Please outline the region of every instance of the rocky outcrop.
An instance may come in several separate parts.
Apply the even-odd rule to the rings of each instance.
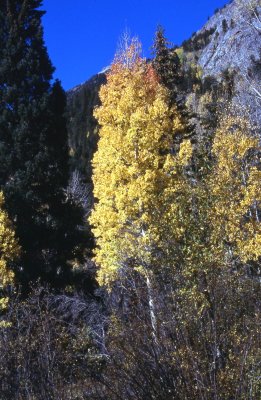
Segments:
[[[240,1],[236,0],[215,13],[199,32],[202,32],[213,29],[212,37],[208,45],[202,50],[198,61],[203,71],[203,75],[218,75],[225,69],[236,69],[239,71],[247,73],[248,68],[251,68],[252,60],[260,58],[261,42],[261,24],[258,20],[258,13],[261,18],[261,5],[256,7],[257,17],[252,13],[250,7],[251,0],[244,0],[244,4]]]
[[[198,52],[198,63],[202,69],[203,74],[203,78],[207,76],[213,76],[221,81],[224,71],[229,71],[234,77],[234,94],[233,102],[250,109],[251,115],[254,121],[260,124],[261,120],[261,35],[261,0],[234,0],[222,9],[216,12],[196,35],[202,34],[207,31],[212,32],[211,38],[206,46]]]

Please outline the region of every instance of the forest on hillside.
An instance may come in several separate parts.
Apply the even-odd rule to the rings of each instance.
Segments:
[[[41,0],[2,0],[0,4],[0,400],[261,400],[261,311],[260,147],[260,122],[253,118],[253,112],[235,101],[237,73],[233,69],[223,71],[219,79],[206,75],[198,63],[198,51],[209,44],[216,32],[212,28],[193,35],[179,47],[169,43],[161,26],[156,29],[151,59],[142,58],[142,46],[138,38],[124,34],[110,68],[89,86],[85,106],[64,92],[60,82],[52,80],[54,69],[43,39]],[[258,108],[261,102],[259,87],[254,85],[254,77],[261,77],[261,60],[253,59],[246,80],[252,88]],[[252,0],[248,10],[261,33],[259,0]],[[222,20],[223,33],[231,28]],[[78,133],[86,129],[83,140]],[[87,120],[81,118],[85,111]]]

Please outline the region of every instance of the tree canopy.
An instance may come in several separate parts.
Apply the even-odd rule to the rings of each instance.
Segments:
[[[54,284],[65,281],[70,269],[68,262],[81,254],[82,233],[77,228],[82,218],[83,212],[70,202],[66,200],[64,190],[68,182],[69,175],[68,164],[68,142],[65,113],[66,98],[59,82],[51,83],[53,68],[44,43],[41,19],[44,13],[39,8],[42,2],[38,0],[3,0],[0,5],[0,186],[5,195],[7,209],[11,218],[16,224],[16,230],[22,249],[19,265],[16,270],[17,278],[26,285],[31,280],[41,278]]]

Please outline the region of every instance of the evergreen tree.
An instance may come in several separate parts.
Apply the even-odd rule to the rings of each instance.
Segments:
[[[39,10],[42,0],[3,0],[0,4],[0,185],[6,197],[6,204],[10,217],[15,221],[17,228],[17,235],[23,251],[19,265],[16,270],[17,275],[23,283],[40,277],[53,283],[64,281],[70,269],[67,262],[76,256],[80,246],[82,234],[75,228],[82,216],[81,210],[65,199],[64,189],[68,180],[68,155],[66,121],[64,116],[66,101],[65,95],[59,82],[51,83],[53,68],[44,43],[41,18],[45,12]]]
[[[155,57],[153,61],[153,65],[159,77],[162,84],[170,90],[172,100],[175,100],[177,95],[177,86],[181,81],[182,74],[181,73],[181,67],[179,58],[177,54],[174,49],[169,48],[169,43],[164,35],[164,30],[162,26],[159,26],[156,32],[155,38],[153,46],[153,50]]]
[[[183,121],[182,122],[182,128],[179,133],[175,132],[175,143],[179,145],[185,137],[191,137],[194,129],[194,127],[189,120],[191,116],[184,104],[185,99],[181,96],[178,96],[178,87],[184,79],[179,58],[175,50],[168,47],[170,44],[164,35],[164,30],[162,26],[159,26],[156,32],[155,38],[153,46],[153,51],[155,55],[153,62],[153,67],[157,74],[161,84],[169,91],[168,96],[170,105],[175,104]]]

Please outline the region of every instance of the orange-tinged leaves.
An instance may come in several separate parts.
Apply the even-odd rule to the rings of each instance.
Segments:
[[[169,95],[167,90],[160,85],[156,74],[152,67],[139,57],[128,53],[127,57],[135,62],[127,63],[125,58],[122,64],[118,61],[112,67],[108,77],[107,84],[100,90],[101,106],[94,112],[100,126],[98,150],[93,159],[94,174],[93,178],[94,186],[94,194],[98,201],[91,216],[91,221],[98,246],[96,259],[100,266],[100,282],[108,283],[115,278],[115,274],[128,259],[132,259],[136,267],[143,265],[152,265],[153,255],[153,249],[163,247],[164,235],[168,236],[170,223],[172,224],[176,217],[173,213],[173,197],[177,187],[185,184],[179,175],[182,168],[188,161],[191,156],[191,143],[187,141],[181,145],[180,153],[174,156],[169,153],[176,130],[180,130],[183,126],[176,107],[169,108]],[[179,170],[177,174],[171,174],[167,171]],[[166,161],[169,166],[166,170]]]

